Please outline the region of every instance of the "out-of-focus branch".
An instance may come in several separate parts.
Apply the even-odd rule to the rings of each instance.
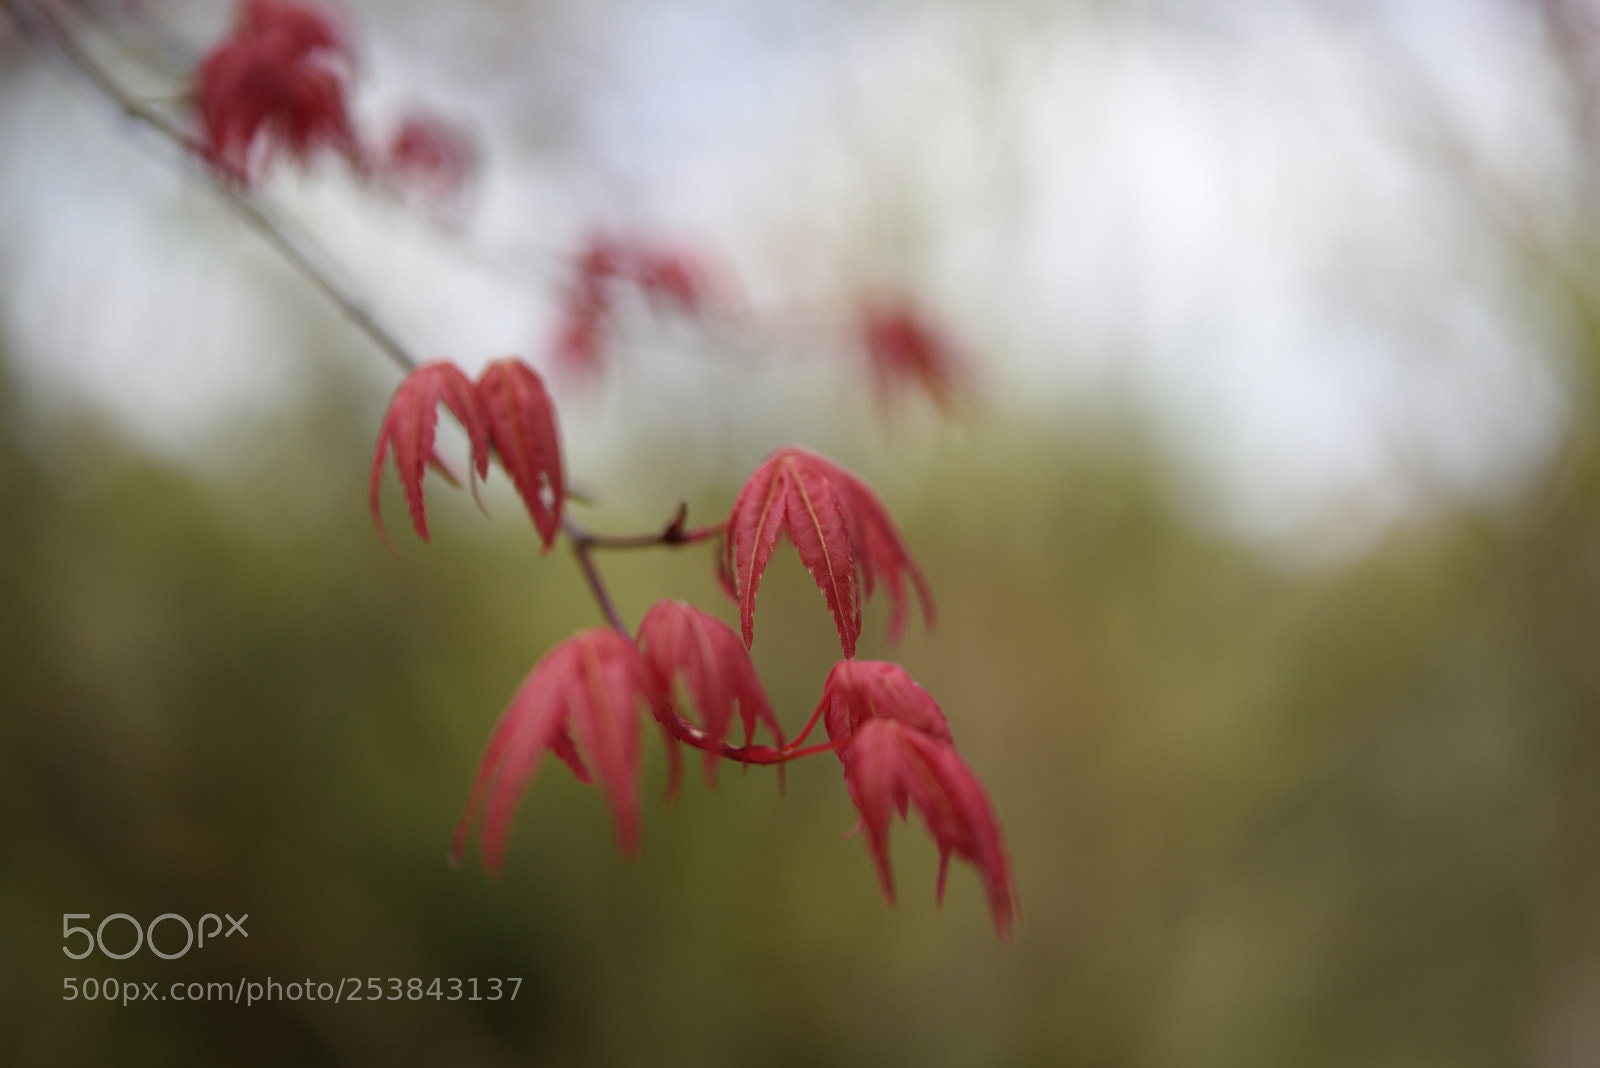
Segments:
[[[343,314],[404,372],[414,371],[422,362],[347,289],[336,281],[324,262],[327,258],[305,235],[293,234],[286,223],[274,217],[227,179],[216,176],[207,166],[206,172],[211,188],[231,210],[341,310]],[[205,154],[201,145],[170,117],[135,98],[82,46],[76,35],[51,12],[20,0],[0,0],[0,4],[25,37],[60,56],[68,66],[130,119],[158,133],[193,158],[204,163]]]
[[[238,185],[210,167],[204,147],[170,116],[131,95],[82,44],[77,34],[54,13],[23,0],[0,0],[0,6],[27,39],[59,56],[78,75],[130,119],[157,133],[200,164],[211,188],[229,208],[327,298],[405,373],[415,371],[422,362],[356,298],[353,292],[338,283],[322,261],[326,258],[309,238],[293,234],[287,225],[269,214]],[[697,544],[719,536],[721,525],[685,528],[687,506],[682,506],[661,530],[642,535],[605,535],[592,532],[567,517],[561,525],[573,549],[575,558],[603,615],[614,629],[631,640],[631,635],[592,556],[595,549],[617,550]],[[777,764],[830,749],[829,745],[800,749],[798,741],[782,749],[714,743],[700,730],[679,717],[662,724],[673,736],[690,745],[742,763]]]

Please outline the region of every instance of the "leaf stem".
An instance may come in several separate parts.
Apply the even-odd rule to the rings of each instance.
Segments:
[[[593,557],[594,549],[620,550],[692,544],[707,540],[721,533],[720,525],[696,528],[686,531],[683,526],[687,513],[687,505],[681,502],[674,516],[659,532],[638,535],[605,535],[591,531],[569,516],[563,515],[561,523],[563,532],[571,543],[575,555],[596,600],[611,626],[632,641],[631,633],[618,611]]]
[[[767,765],[782,765],[798,759],[834,749],[832,741],[800,749],[791,743],[779,747],[760,745],[738,746],[723,742],[714,742],[701,730],[685,719],[675,710],[670,707],[663,712],[657,711],[657,720],[672,737],[696,749],[744,764]]]
[[[586,531],[570,519],[563,517],[562,527],[572,546],[575,557],[596,600],[611,626],[631,642],[632,635],[617,609],[592,556],[592,543]]]

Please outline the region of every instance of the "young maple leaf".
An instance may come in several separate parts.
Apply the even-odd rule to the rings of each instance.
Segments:
[[[949,410],[959,389],[970,375],[964,361],[942,333],[931,324],[926,315],[904,297],[873,298],[862,304],[857,323],[857,330],[865,351],[879,401],[887,407],[902,392],[916,387],[924,390],[941,409]]]
[[[592,627],[560,643],[539,661],[516,692],[490,737],[452,843],[451,861],[460,863],[473,825],[482,813],[481,852],[486,870],[500,871],[514,810],[546,750],[557,755],[583,783],[592,781],[584,757],[593,765],[607,799],[619,848],[626,855],[636,855],[640,844],[639,789],[640,754],[637,709],[642,703],[656,715],[662,698],[657,677],[630,640],[608,627]]]
[[[477,391],[483,407],[492,444],[542,539],[544,551],[548,552],[558,534],[565,495],[565,484],[555,409],[540,376],[521,360],[511,357],[489,363],[479,376]]]
[[[871,489],[851,472],[821,457],[816,460],[828,470],[846,506],[853,554],[861,574],[864,600],[872,595],[880,576],[887,585],[891,604],[887,640],[892,646],[903,637],[908,597],[902,581],[902,573],[909,573],[921,607],[925,626],[931,630],[936,624],[936,610],[929,585],[884,506]]]
[[[781,749],[785,738],[747,652],[737,633],[724,622],[683,601],[661,600],[651,608],[640,624],[638,640],[645,657],[657,674],[664,697],[675,706],[674,680],[681,677],[689,697],[699,712],[701,728],[710,742],[721,745],[726,739],[737,703],[743,726],[745,747],[751,744],[758,722],[770,731]],[[704,770],[707,782],[715,786],[719,755],[707,751]]]
[[[899,665],[887,662],[845,660],[836,665],[825,684],[822,704],[827,728],[843,767],[847,788],[861,818],[886,900],[896,901],[889,855],[890,817],[897,813],[905,819],[909,805],[917,807],[940,852],[935,898],[942,903],[951,854],[971,862],[980,873],[998,935],[1007,938],[1016,907],[1016,892],[1003,834],[982,784],[956,753],[945,717],[936,702]]]
[[[895,812],[905,819],[908,804],[916,806],[940,851],[935,899],[942,904],[950,855],[954,854],[972,863],[981,875],[996,931],[1002,940],[1008,937],[1016,906],[1012,874],[1001,831],[986,792],[952,746],[895,720],[875,719],[861,727],[849,745],[850,762],[846,765],[849,788],[865,827],[884,894],[892,905],[895,895],[888,848],[890,817]]]
[[[931,627],[936,619],[930,588],[882,503],[865,483],[844,468],[810,451],[793,446],[774,451],[751,475],[736,500],[725,527],[719,579],[739,603],[743,636],[748,645],[753,639],[753,607],[758,584],[781,534],[787,534],[823,593],[836,624],[846,656],[852,658],[861,627],[860,601],[874,592],[880,579],[887,585],[892,605],[887,636],[892,644],[902,637],[908,595],[902,577],[908,572],[921,603],[926,624]]]
[[[723,541],[723,568],[732,579],[739,605],[743,641],[752,645],[754,602],[759,582],[781,536],[788,536],[823,595],[834,620],[846,657],[853,657],[861,626],[858,584],[847,510],[832,476],[832,465],[806,450],[791,446],[773,452],[750,476],[735,501],[727,521]]]
[[[369,495],[371,513],[381,539],[393,551],[383,528],[378,501],[385,456],[392,447],[395,465],[415,527],[423,542],[429,541],[422,483],[427,467],[433,466],[449,474],[434,449],[437,420],[437,405],[442,401],[466,430],[471,447],[471,466],[478,479],[487,475],[490,440],[489,424],[476,388],[460,369],[445,360],[426,364],[409,374],[396,389],[380,430],[371,473]]]
[[[345,85],[352,56],[347,43],[329,14],[319,8],[285,0],[248,0],[233,31],[208,53],[197,69],[193,94],[201,123],[203,152],[209,162],[241,185],[253,181],[279,152],[303,162],[318,148],[335,147],[355,159],[356,142],[345,99]]]
[[[839,753],[862,723],[873,718],[894,719],[947,743],[954,743],[948,723],[936,701],[898,664],[890,661],[846,660],[838,662],[828,676],[819,705],[829,737]]]

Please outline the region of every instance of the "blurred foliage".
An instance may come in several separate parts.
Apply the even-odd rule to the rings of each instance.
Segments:
[[[1010,836],[1024,907],[1015,942],[995,945],[975,877],[958,868],[942,912],[932,904],[934,856],[919,827],[896,832],[899,908],[882,904],[861,841],[838,839],[853,817],[830,758],[792,767],[785,797],[769,773],[727,774],[714,794],[692,776],[675,808],[648,814],[644,857],[630,865],[616,857],[601,799],[552,764],[527,795],[503,879],[448,868],[443,854],[484,737],[517,680],[551,643],[596,619],[568,559],[542,557],[514,509],[486,524],[465,495],[436,492],[436,543],[386,556],[369,528],[362,498],[374,398],[334,380],[312,411],[264,431],[254,451],[198,474],[162,466],[80,424],[41,425],[0,391],[0,665],[6,685],[0,739],[0,1060],[10,1064],[139,1063],[1397,1065],[1560,1064],[1595,1038],[1599,792],[1600,456],[1585,396],[1568,450],[1542,483],[1496,512],[1441,511],[1351,564],[1287,572],[1178,518],[1165,466],[1131,434],[1087,441],[1024,427],[939,457],[941,482],[919,495],[883,486],[935,584],[943,622],[896,654],[946,707],[966,756],[990,786]],[[522,976],[516,1002],[63,1003],[67,975],[153,981]],[[787,555],[764,585],[755,654],[782,715],[795,725],[808,713],[837,648],[810,581]],[[60,957],[61,914],[249,913],[249,940],[220,940],[177,961]],[[702,550],[606,559],[630,617],[664,594],[726,608]],[[872,605],[863,655],[882,655],[882,606]],[[710,487],[695,514],[725,507],[731,487]]]

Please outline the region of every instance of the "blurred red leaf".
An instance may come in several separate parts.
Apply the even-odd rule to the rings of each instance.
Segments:
[[[282,39],[290,55],[297,57],[321,50],[337,53],[348,59],[352,58],[345,31],[329,10],[292,0],[246,0],[241,6],[238,33],[257,38],[276,36]]]
[[[560,643],[539,661],[516,692],[493,732],[477,772],[463,816],[457,825],[451,851],[452,860],[459,864],[473,826],[482,812],[481,852],[485,868],[494,873],[501,868],[514,810],[546,750],[563,760],[584,783],[591,778],[577,747],[594,767],[610,808],[619,848],[626,856],[637,854],[640,843],[639,788],[640,751],[637,712],[640,703],[654,710],[661,698],[656,677],[631,640],[608,628],[595,626]]]
[[[521,360],[511,357],[489,363],[481,373],[477,385],[492,444],[518,492],[542,540],[546,553],[558,535],[565,494],[564,476],[555,409],[540,376]]]
[[[412,110],[402,116],[379,155],[377,170],[393,186],[438,205],[450,205],[461,202],[478,169],[478,149],[464,129],[425,110]]]
[[[238,183],[252,183],[279,152],[303,163],[319,148],[332,147],[356,157],[356,143],[345,99],[345,88],[351,57],[347,42],[331,15],[319,7],[282,0],[246,0],[234,30],[205,56],[196,71],[193,93],[200,120],[204,155],[213,165]]]
[[[927,315],[903,296],[870,298],[861,305],[857,326],[880,402],[890,404],[899,395],[911,389],[923,389],[943,410],[951,407],[957,394],[970,376],[969,368],[943,332],[932,324]]]
[[[426,364],[407,376],[395,391],[379,433],[370,479],[369,498],[371,513],[381,539],[390,546],[382,524],[379,501],[384,456],[393,448],[395,465],[416,530],[424,542],[429,540],[422,483],[428,465],[449,472],[434,450],[437,421],[437,406],[442,400],[466,430],[471,447],[471,465],[478,478],[486,476],[490,443],[489,428],[477,389],[464,373],[446,360]]]
[[[594,378],[604,366],[610,323],[616,313],[618,292],[629,287],[657,306],[689,316],[702,315],[710,310],[710,273],[702,259],[686,251],[635,238],[598,234],[591,236],[572,259],[573,269],[562,298],[554,347],[557,364],[584,378]]]

